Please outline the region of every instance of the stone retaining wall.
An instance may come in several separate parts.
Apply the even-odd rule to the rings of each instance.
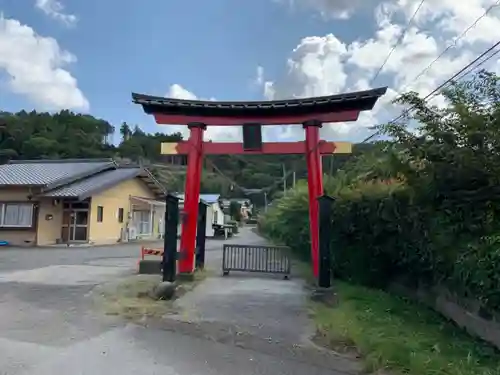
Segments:
[[[398,294],[404,295],[417,300],[427,305],[447,318],[453,321],[472,335],[480,338],[492,344],[500,349],[500,314],[488,311],[483,307],[479,301],[468,299],[459,298],[445,288],[441,287],[437,287],[430,289],[419,288],[417,291],[411,290],[399,284],[395,284],[391,286],[390,290]]]

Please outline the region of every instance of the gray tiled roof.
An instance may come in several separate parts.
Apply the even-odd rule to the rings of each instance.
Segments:
[[[95,175],[51,191],[44,194],[44,196],[56,198],[68,198],[72,197],[82,199],[86,198],[97,192],[105,190],[117,184],[122,181],[138,176],[145,171],[141,168],[120,168],[118,169],[110,170],[99,173]]]
[[[113,166],[115,164],[110,160],[101,160],[97,161],[85,160],[56,160],[52,161],[48,160],[42,161],[21,161],[0,165],[0,185],[27,185],[44,186],[61,183],[90,175],[97,172]]]
[[[136,93],[132,93],[132,98],[134,103],[142,105],[150,105],[167,108],[186,109],[193,108],[197,110],[201,108],[212,108],[238,110],[239,109],[255,109],[259,110],[272,108],[273,109],[284,107],[310,106],[337,103],[367,99],[378,98],[386,93],[388,87],[381,87],[374,89],[333,95],[303,98],[297,98],[269,101],[211,101],[191,100],[153,96]]]

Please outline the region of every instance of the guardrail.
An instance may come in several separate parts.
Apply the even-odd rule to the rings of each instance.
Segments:
[[[283,274],[287,280],[291,272],[291,262],[288,256],[289,248],[282,246],[263,246],[249,245],[223,244],[223,254],[222,267],[223,275],[228,275],[230,271],[254,272],[261,273]]]

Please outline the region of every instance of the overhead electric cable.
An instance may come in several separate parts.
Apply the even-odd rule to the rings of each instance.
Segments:
[[[402,90],[403,91],[409,86],[421,77],[439,60],[443,57],[445,53],[456,46],[459,40],[466,36],[467,33],[477,25],[479,21],[488,15],[492,10],[500,5],[500,0],[497,0],[496,2],[486,9],[484,13],[480,16],[468,27],[457,37],[430,63],[405,86]]]
[[[485,10],[483,14],[476,18],[474,22],[467,27],[461,34],[454,39],[452,43],[447,46],[444,50],[420,72],[408,83],[400,90],[404,92],[410,85],[416,81],[421,77],[439,60],[443,57],[445,53],[456,46],[459,40],[466,36],[468,32],[474,28],[478,23],[481,20],[489,14],[492,10],[500,5],[500,0],[498,0],[493,4],[491,5]],[[374,134],[365,139],[362,143],[366,142],[379,134],[379,132],[375,132]],[[417,12],[420,8],[422,3],[421,2],[417,8]],[[416,14],[415,13],[411,20],[411,22]],[[378,71],[376,75],[380,74]],[[380,71],[383,69],[379,69]]]
[[[500,45],[500,40],[486,50],[480,55],[463,67],[457,72],[433,90],[423,98],[424,103],[438,94],[440,90],[451,84],[457,77],[460,79],[464,77],[499,53],[500,53],[500,50],[494,51],[493,50]],[[387,123],[391,124],[397,122],[398,120],[407,115],[410,111],[414,109],[414,106],[404,110],[402,113],[392,120]],[[380,131],[378,131],[373,134],[365,139],[360,143],[365,143],[380,134]],[[494,52],[483,60],[479,61],[487,55],[492,51]],[[472,66],[477,63],[478,65]]]
[[[390,58],[396,49],[403,41],[408,31],[413,24],[413,22],[416,16],[423,4],[426,0],[421,0],[419,4],[413,14],[409,20],[407,25],[403,31],[399,36],[396,42],[391,49],[382,64],[379,68],[370,82],[370,86],[372,86],[374,82],[378,77],[387,63]]]
[[[205,159],[210,163],[214,170],[224,178],[229,181],[232,185],[236,187],[243,192],[256,190],[258,189],[253,189],[245,188],[241,186],[228,176],[221,171],[215,164],[213,161],[208,158]],[[290,176],[293,172],[294,171],[288,171],[283,177],[266,187],[264,187],[257,190],[264,191],[268,191],[270,190],[281,183]]]

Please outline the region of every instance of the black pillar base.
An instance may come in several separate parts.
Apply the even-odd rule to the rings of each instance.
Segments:
[[[331,236],[333,221],[333,214],[332,216],[334,198],[325,195],[318,198],[319,204],[319,265],[318,286],[321,288],[330,288],[332,275],[331,268],[332,268],[331,259]]]
[[[166,202],[164,222],[164,250],[162,262],[163,264],[162,281],[174,282],[176,278],[177,268],[177,235],[179,216],[179,199],[175,196],[169,194],[166,197]]]
[[[207,211],[207,204],[200,201],[199,206],[199,214],[197,227],[196,244],[196,250],[195,263],[196,269],[204,269],[205,262],[206,236]]]

